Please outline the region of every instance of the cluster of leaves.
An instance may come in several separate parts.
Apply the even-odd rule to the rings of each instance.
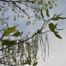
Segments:
[[[2,45],[4,45],[8,47],[10,47],[16,44],[17,43],[16,40],[4,39],[2,38],[10,36],[17,37],[21,36],[22,33],[18,30],[16,29],[17,25],[15,26],[8,27],[6,23],[4,21],[3,19],[0,19],[0,23],[3,27],[5,23],[6,25],[7,27],[6,28],[2,28],[1,32],[3,32],[1,38],[0,36],[1,41],[0,42],[2,42]]]
[[[57,24],[53,25],[55,24],[51,23],[49,25],[49,30],[50,28],[51,32],[53,32],[56,37],[62,39],[61,37],[56,30],[57,28],[56,29]]]
[[[51,22],[48,26],[49,26],[50,31],[53,32],[56,37],[62,39],[62,38],[58,33],[56,30],[57,30],[57,24],[55,24]],[[63,14],[59,14],[57,15],[55,14],[51,19],[51,20],[56,21],[60,20],[61,19],[66,19],[66,17],[62,17],[61,15]]]

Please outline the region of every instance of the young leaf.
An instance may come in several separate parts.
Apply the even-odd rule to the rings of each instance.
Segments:
[[[61,19],[66,19],[66,17],[58,17]]]
[[[17,32],[12,35],[15,36],[17,37],[21,35],[21,34],[18,30]]]
[[[35,66],[36,66],[38,62],[36,62],[32,65]]]
[[[55,31],[57,24],[53,25],[55,24],[51,23],[49,24],[49,28],[53,33]]]
[[[65,17],[55,17],[51,19],[55,21],[56,21],[60,19],[66,19]]]
[[[62,37],[58,34],[59,33],[55,31],[54,34],[56,37],[62,39]]]
[[[49,17],[49,11],[47,7],[46,12],[47,17]]]
[[[15,32],[16,30],[16,26],[12,26],[14,27],[10,27],[4,30],[4,36],[8,36],[9,34]]]
[[[2,40],[2,44],[7,46],[10,47],[16,44],[16,41],[12,41],[6,40]]]
[[[66,17],[61,17],[62,14],[58,14],[58,15],[55,14],[52,18],[52,20],[56,21],[60,19],[66,19]]]

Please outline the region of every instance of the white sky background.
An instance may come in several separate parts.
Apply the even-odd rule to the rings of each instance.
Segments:
[[[49,58],[46,58],[46,62],[44,63],[40,58],[38,65],[36,66],[66,66],[66,20],[62,20],[59,24],[58,26],[60,26],[60,27],[65,29],[62,31],[60,31],[60,33],[63,39],[62,40],[58,39],[56,37],[55,38],[53,34],[53,37],[51,34],[49,37],[50,49],[50,53]],[[56,13],[64,13],[64,16],[66,16],[66,0],[58,0],[58,7],[53,9],[53,11],[51,11],[51,14]]]
[[[49,36],[49,41],[50,45],[49,43],[50,47],[50,53],[48,58],[47,56],[45,63],[42,59],[38,59],[39,61],[37,66],[66,66],[66,20],[62,20],[59,24],[58,26],[64,28],[64,30],[62,31],[60,31],[60,35],[61,35],[63,39],[61,40],[57,38],[51,33]],[[50,14],[59,13],[64,13],[64,16],[66,16],[66,0],[58,0],[58,6],[57,7],[53,9],[53,12],[51,9]],[[39,53],[41,53],[40,51]],[[1,64],[0,66],[2,66]],[[19,21],[19,20],[18,19],[18,21]],[[25,27],[25,29],[26,29],[26,28]]]

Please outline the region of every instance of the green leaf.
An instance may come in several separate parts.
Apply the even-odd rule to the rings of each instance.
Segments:
[[[57,21],[60,19],[64,19],[66,18],[59,17],[56,17],[52,18],[52,20]]]
[[[2,40],[2,44],[7,46],[10,47],[16,44],[16,41],[12,41],[6,40]]]
[[[35,66],[36,66],[38,62],[36,62],[32,65]]]
[[[31,64],[31,60],[27,60],[22,64],[24,65],[29,64],[30,65]]]
[[[47,17],[49,17],[49,11],[47,7],[46,12]]]
[[[58,34],[59,33],[55,31],[54,34],[56,37],[62,39],[62,37]]]
[[[61,19],[66,19],[66,17],[58,17]]]
[[[58,15],[55,14],[52,18],[52,20],[57,21],[60,19],[66,19],[66,17],[61,17],[62,14],[58,14]]]
[[[42,31],[38,29],[37,32],[38,33],[40,34],[41,32]]]
[[[53,32],[55,31],[57,24],[50,23],[49,25],[49,29]]]
[[[49,29],[53,32],[56,37],[62,39],[62,37],[57,33],[59,32],[55,31],[57,24],[53,25],[55,24],[51,23],[49,25]]]
[[[31,3],[35,3],[35,0],[32,0]],[[28,1],[30,0],[25,0]]]
[[[18,30],[17,32],[12,35],[15,36],[17,37],[21,35],[21,34]]]
[[[8,36],[11,32],[12,33],[16,31],[16,26],[12,26],[14,27],[8,27],[8,28],[4,30],[4,36]]]

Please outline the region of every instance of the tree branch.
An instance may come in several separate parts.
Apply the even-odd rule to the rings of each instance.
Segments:
[[[12,1],[13,4],[22,11],[25,15],[29,16],[25,11],[25,10],[20,7],[20,6],[15,3],[17,2]]]
[[[17,44],[26,42],[27,41],[34,37],[34,36],[38,34],[43,34],[41,33],[44,28],[45,28],[48,23],[48,21],[51,19],[47,20],[44,19],[45,22],[43,24],[41,28],[36,31],[38,32],[36,32],[30,37],[24,40],[19,40],[19,42]],[[0,51],[1,51],[8,48],[7,46],[6,48],[4,48],[0,49]],[[45,23],[46,23],[46,24],[45,25]]]

